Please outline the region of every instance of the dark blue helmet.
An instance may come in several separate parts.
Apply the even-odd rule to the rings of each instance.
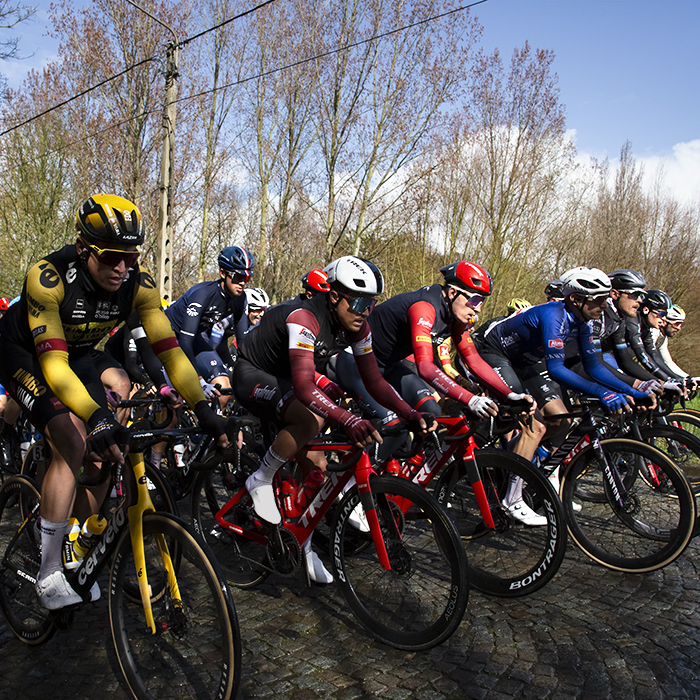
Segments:
[[[222,249],[218,257],[218,263],[220,268],[226,271],[244,274],[251,276],[255,265],[254,257],[251,252],[244,248],[237,246],[229,246]]]

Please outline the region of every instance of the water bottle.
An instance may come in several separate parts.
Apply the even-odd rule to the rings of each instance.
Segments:
[[[63,546],[63,559],[64,567],[69,570],[77,568],[81,562],[76,557],[74,550],[74,544],[79,535],[81,530],[80,521],[74,517],[70,517],[68,525],[68,531],[64,537]]]
[[[107,526],[107,520],[102,516],[98,514],[94,514],[89,517],[83,525],[73,545],[73,552],[79,564],[85,556],[86,556],[94,546]]]
[[[185,443],[178,443],[173,446],[173,450],[175,462],[175,466],[179,468],[183,468],[185,466],[184,455],[186,448]]]
[[[297,503],[298,494],[300,490],[296,481],[290,477],[285,479],[282,483],[282,496],[283,508],[285,513],[285,517],[290,518],[299,517],[301,514],[301,509],[298,508]]]
[[[320,489],[325,477],[323,473],[320,469],[315,469],[308,474],[303,483],[301,488],[298,489],[296,497],[296,505],[300,515],[304,509],[314,498]]]

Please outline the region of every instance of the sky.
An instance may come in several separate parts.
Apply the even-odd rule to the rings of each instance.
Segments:
[[[635,159],[643,165],[650,180],[659,167],[663,167],[664,185],[675,198],[686,204],[700,201],[700,50],[697,43],[700,26],[700,0],[488,0],[471,10],[484,26],[483,45],[488,53],[497,47],[505,60],[528,40],[533,48],[551,49],[555,53],[554,68],[558,75],[561,99],[566,108],[567,124],[579,152],[580,160],[587,162],[589,157],[617,159],[625,142],[630,141]],[[18,87],[30,68],[39,68],[55,57],[55,44],[43,35],[49,0],[22,0],[39,6],[36,22],[14,30],[21,35],[20,50],[24,55],[35,54],[30,60],[0,62],[0,70],[11,87]]]

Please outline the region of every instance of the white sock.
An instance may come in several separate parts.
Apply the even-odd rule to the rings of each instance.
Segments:
[[[271,448],[269,448],[262,460],[259,468],[254,475],[259,484],[271,484],[275,475],[280,468],[285,464],[287,460],[281,457]]]
[[[511,473],[509,480],[508,488],[505,496],[503,500],[503,505],[507,507],[517,502],[522,500],[522,491],[524,482],[522,478]]]
[[[156,469],[160,469],[163,453],[159,452],[152,448],[151,451],[151,463]]]
[[[68,520],[56,522],[50,521],[42,518],[40,527],[42,546],[42,559],[38,579],[40,580],[45,578],[54,572],[62,569],[62,548],[63,538],[68,525]]]

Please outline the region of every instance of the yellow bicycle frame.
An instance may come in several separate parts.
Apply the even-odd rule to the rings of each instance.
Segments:
[[[156,512],[148,490],[143,453],[128,453],[137,486],[138,499],[136,504],[128,508],[128,516],[133,555],[137,574],[139,589],[147,625],[152,634],[157,634],[151,606],[151,590],[146,569],[145,552],[143,536],[143,517],[146,512]],[[157,534],[157,543],[162,561],[168,576],[168,584],[172,600],[181,605],[182,600],[171,556],[164,535]]]

